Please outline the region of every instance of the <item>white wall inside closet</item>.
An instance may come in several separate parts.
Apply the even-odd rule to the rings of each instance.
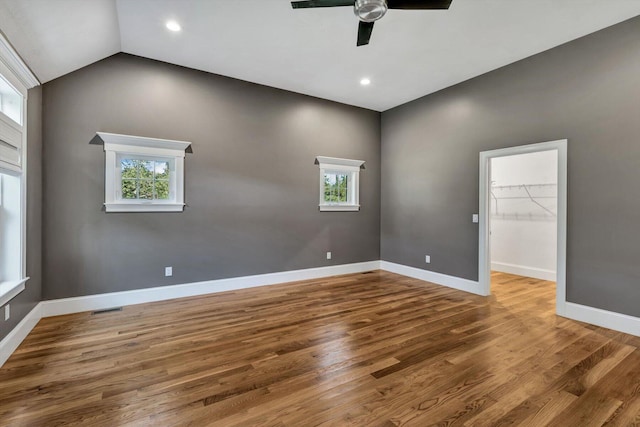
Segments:
[[[494,158],[491,161],[491,191],[490,195],[491,215],[490,221],[491,237],[491,270],[555,281],[556,275],[557,237],[557,223],[555,214],[557,213],[557,150]]]

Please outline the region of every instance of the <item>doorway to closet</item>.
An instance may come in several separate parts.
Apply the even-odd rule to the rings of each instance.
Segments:
[[[565,267],[566,251],[566,140],[562,140],[489,151],[480,153],[480,242],[479,281],[485,295],[491,295],[493,285],[502,292],[509,292],[510,285],[526,288],[526,292],[542,292],[548,294],[552,300],[555,294],[556,314],[563,314],[566,297]]]

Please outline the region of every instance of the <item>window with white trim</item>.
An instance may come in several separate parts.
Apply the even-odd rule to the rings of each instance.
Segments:
[[[320,156],[318,156],[315,163],[319,165],[320,176],[319,177],[319,209],[322,211],[356,211],[360,209],[359,198],[359,174],[361,169],[364,168],[364,161]]]
[[[181,212],[184,207],[184,166],[185,150],[189,147],[190,142],[97,132],[104,143],[105,159],[105,211],[110,212]]]
[[[4,305],[25,289],[26,275],[26,135],[25,125],[27,114],[27,102],[28,89],[40,84],[0,32],[0,306]]]

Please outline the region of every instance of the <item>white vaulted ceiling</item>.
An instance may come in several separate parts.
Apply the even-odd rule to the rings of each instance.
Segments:
[[[120,33],[118,23],[118,17],[114,0],[0,0],[0,28],[41,82],[46,82],[114,54],[120,51]]]
[[[42,82],[51,80],[120,51],[227,76],[380,111],[385,110],[633,17],[640,15],[640,0],[454,0],[449,11],[389,11],[381,21],[376,22],[370,45],[356,48],[357,19],[350,7],[293,10],[288,0],[0,0],[0,28]],[[183,27],[180,33],[171,33],[164,27],[167,19],[174,19]],[[369,86],[363,87],[358,83],[363,76],[372,79]]]

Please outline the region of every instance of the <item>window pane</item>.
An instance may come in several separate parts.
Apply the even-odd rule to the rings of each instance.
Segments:
[[[153,179],[154,169],[154,161],[140,160],[138,160],[138,168],[139,178],[146,179]]]
[[[137,180],[133,179],[122,179],[122,199],[136,199],[137,197],[136,189],[137,185]]]
[[[346,175],[340,175],[339,190],[339,200],[342,202],[347,202],[348,198],[348,175],[344,174]]]
[[[137,160],[129,159],[122,159],[121,161],[122,179],[133,179],[137,177]]]
[[[332,200],[332,192],[331,194],[332,186],[332,181],[334,184],[335,180],[335,175],[325,173],[324,178],[324,201],[327,202],[331,202]]]
[[[157,180],[159,181],[155,181],[155,198],[158,199],[164,200],[169,199],[169,181],[167,180]]]
[[[0,173],[0,282],[4,281],[15,280],[22,278],[21,263],[22,265],[22,247],[21,226],[22,220],[21,209],[22,205],[21,200],[21,195],[22,189],[21,182],[21,178],[17,176]]]
[[[324,201],[331,203],[344,203],[348,202],[348,174],[325,173],[324,178]]]
[[[23,98],[21,94],[17,91],[0,75],[0,111],[6,115],[12,120],[21,125],[22,125],[22,106]]]
[[[168,180],[169,178],[169,162],[165,161],[156,161],[155,164],[155,179],[160,180]]]
[[[153,199],[153,181],[151,180],[140,180],[139,183],[139,189],[138,198],[141,199]]]
[[[120,162],[121,176],[121,198],[129,200],[170,200],[170,177],[171,173],[170,168],[171,160],[150,160],[130,158],[121,158]]]

